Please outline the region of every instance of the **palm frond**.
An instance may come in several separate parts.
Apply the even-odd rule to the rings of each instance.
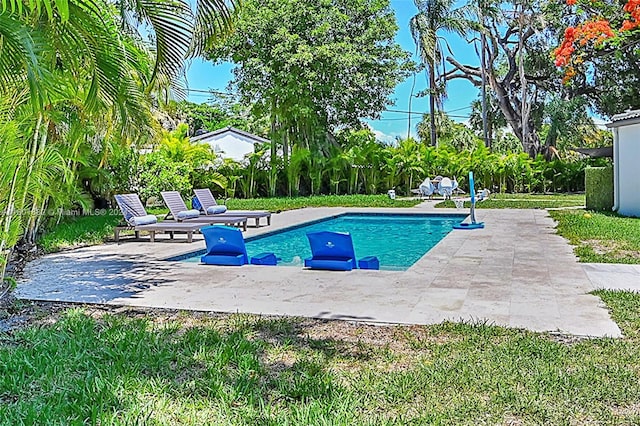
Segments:
[[[188,2],[184,0],[122,0],[127,2],[125,8],[134,12],[141,22],[149,24],[153,30],[155,45],[156,63],[151,77],[152,81],[161,76],[165,76],[168,80],[173,82],[177,77],[184,73],[184,62],[190,45],[194,27],[194,16]]]
[[[233,32],[233,22],[241,7],[241,0],[197,0],[196,7],[196,22],[194,32],[194,37],[191,45],[190,54],[192,57],[200,54],[207,49],[219,43],[221,39]]]
[[[38,46],[38,38],[34,39],[37,32],[32,31],[22,23],[6,13],[0,13],[0,57],[0,93],[5,93],[5,89],[20,86],[25,80],[30,89],[32,102],[36,105],[41,105],[43,96],[41,82],[46,71],[40,65],[39,56],[40,46]]]
[[[20,18],[24,18],[35,12],[36,12],[39,17],[44,9],[48,19],[52,20],[56,14],[65,22],[69,17],[69,5],[68,0],[29,0],[27,4],[22,0],[1,0],[0,4],[3,12],[7,12]]]
[[[413,39],[416,44],[421,61],[425,64],[429,66],[437,61],[438,50],[437,35],[435,30],[430,27],[429,17],[424,13],[420,12],[410,19],[410,28]]]

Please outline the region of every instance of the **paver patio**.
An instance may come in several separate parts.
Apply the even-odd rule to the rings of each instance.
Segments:
[[[579,335],[620,337],[621,332],[598,297],[588,294],[594,286],[572,252],[572,247],[561,237],[555,234],[554,223],[545,210],[478,210],[478,219],[486,223],[486,229],[453,231],[406,272],[360,270],[349,272],[312,271],[294,267],[266,267],[262,266],[220,267],[162,260],[175,255],[204,248],[202,239],[190,244],[182,242],[179,235],[175,241],[111,243],[44,256],[28,265],[16,291],[18,297],[27,299],[184,309],[223,312],[239,312],[355,320],[379,323],[432,324],[446,320],[485,321],[499,325]],[[290,211],[274,215],[271,227],[249,229],[245,235],[255,235],[307,221],[349,211],[366,212],[425,213],[429,203],[410,209],[315,208]],[[440,210],[436,213],[460,213],[460,210]]]

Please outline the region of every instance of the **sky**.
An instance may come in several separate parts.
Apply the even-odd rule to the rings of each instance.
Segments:
[[[379,140],[390,142],[394,141],[397,137],[406,138],[408,133],[409,127],[408,112],[413,76],[410,77],[396,87],[395,92],[389,97],[396,103],[387,110],[406,111],[402,112],[385,111],[379,120],[367,120]],[[228,63],[217,65],[196,58],[188,68],[187,79],[190,91],[189,100],[198,103],[205,102],[210,99],[210,95],[198,91],[212,90],[224,92],[228,90],[228,84],[232,77],[233,64]],[[465,122],[470,112],[470,103],[478,97],[478,90],[469,82],[463,79],[459,79],[448,82],[448,96],[444,104],[444,109],[455,121]],[[414,61],[419,62],[419,58],[415,55],[416,47],[409,29],[409,21],[418,12],[413,0],[391,0],[391,6],[395,13],[399,29],[395,41],[404,49],[414,54]],[[447,34],[446,37],[456,59],[463,63],[477,65],[478,61],[474,47],[456,35]],[[418,98],[414,97],[412,102],[411,111],[421,113],[428,112],[428,97]],[[426,76],[423,72],[417,75],[414,94],[423,90],[428,86]],[[412,114],[410,134],[415,137],[416,133],[415,127],[422,116],[417,114]]]

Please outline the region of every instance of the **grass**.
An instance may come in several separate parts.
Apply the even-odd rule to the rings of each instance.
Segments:
[[[285,197],[271,198],[241,199],[229,199],[226,204],[229,209],[244,210],[268,210],[273,212],[290,210],[308,207],[412,207],[420,203],[422,200],[412,199],[399,199],[393,200],[385,195],[324,195],[322,196],[314,196],[289,198]]]
[[[49,253],[80,246],[100,244],[113,237],[113,229],[122,219],[121,215],[107,215],[69,217],[59,224],[48,230],[38,242],[45,252]],[[228,205],[230,209],[282,211],[308,207],[411,207],[417,205],[421,200],[391,200],[385,195],[352,195],[348,196],[323,196],[288,198],[250,199],[228,199]],[[167,208],[159,207],[147,209],[148,213],[162,216],[168,213]],[[126,235],[126,231],[121,234]]]
[[[489,199],[476,204],[476,208],[489,209],[500,209],[504,208],[521,209],[540,209],[551,208],[574,207],[584,206],[585,202],[585,198],[584,194],[508,194],[495,193],[497,194],[491,194]],[[436,208],[455,208],[455,203],[449,200],[436,204]],[[464,208],[470,208],[471,202],[464,202]]]
[[[243,315],[216,317],[192,314],[131,318],[122,314],[93,317],[78,309],[66,311],[57,322],[0,335],[0,418],[7,424],[215,424],[278,425],[289,424],[340,425],[363,424],[638,424],[640,417],[640,294],[599,292],[626,336],[622,339],[573,340],[483,324],[443,324],[432,326],[382,327],[286,318],[265,318]]]
[[[573,211],[550,211],[551,216],[559,223],[557,227],[558,233],[568,239],[571,244],[576,246],[574,250],[581,262],[640,264],[640,218],[621,217],[614,213],[606,212],[596,212],[581,210]]]

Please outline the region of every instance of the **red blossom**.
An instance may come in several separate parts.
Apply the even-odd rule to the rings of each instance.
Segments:
[[[566,27],[564,37],[560,45],[553,51],[554,61],[557,67],[565,68],[565,75],[563,79],[563,83],[567,83],[577,74],[574,65],[582,64],[584,57],[584,53],[581,49],[576,55],[576,47],[581,47],[589,45],[596,48],[601,47],[607,40],[616,36],[616,32],[612,29],[609,21],[601,18],[597,18],[590,21],[585,22],[575,27]],[[622,33],[640,28],[640,0],[627,0],[627,3],[623,6],[623,11],[628,14],[628,19],[624,20],[619,32]],[[578,0],[565,0],[568,5],[572,6],[576,4]]]

